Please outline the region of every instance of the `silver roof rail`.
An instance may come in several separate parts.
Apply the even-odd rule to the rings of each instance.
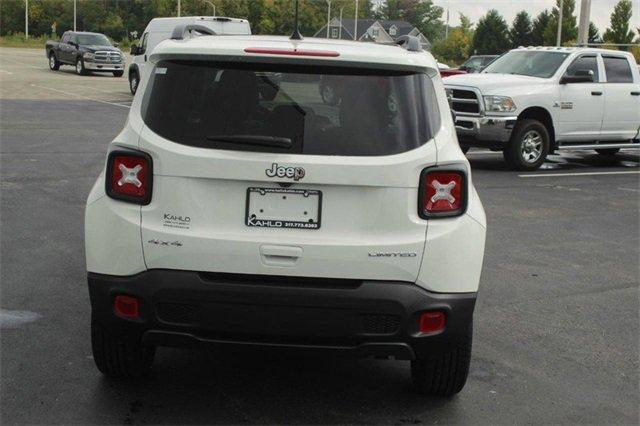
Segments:
[[[414,52],[418,52],[422,51],[422,47],[419,38],[414,36],[404,35],[397,38],[395,43],[400,46],[404,48],[408,51]]]
[[[193,32],[197,32],[206,35],[217,35],[214,31],[207,27],[202,25],[194,24],[178,24],[174,29],[171,36],[171,40],[183,40],[187,33]]]

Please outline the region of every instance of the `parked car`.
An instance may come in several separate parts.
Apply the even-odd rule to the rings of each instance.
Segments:
[[[445,93],[432,56],[421,52],[418,38],[405,37],[405,47],[310,38],[292,40],[274,36],[188,36],[190,25],[156,47],[150,57],[150,77],[133,101],[124,129],[110,144],[104,169],[86,201],[85,245],[92,314],[92,349],[97,369],[110,376],[140,376],[150,368],[157,346],[265,347],[270,349],[319,351],[411,360],[413,380],[419,392],[448,396],[462,390],[469,370],[473,313],[483,260],[486,222],[482,205],[473,185],[469,165],[459,148]],[[344,80],[340,103],[324,104],[319,86],[327,76]],[[278,94],[262,97],[259,80],[270,79]]]
[[[250,22],[245,19],[240,19],[224,17],[200,16],[189,16],[183,17],[154,18],[149,23],[145,29],[140,40],[140,44],[132,46],[130,54],[134,57],[129,67],[128,73],[129,85],[131,93],[135,94],[141,79],[148,77],[147,67],[148,57],[156,46],[162,41],[171,37],[172,32],[177,25],[198,25],[211,30],[217,34],[234,35],[247,35],[251,34]]]
[[[77,74],[84,75],[91,71],[110,72],[116,77],[120,77],[124,74],[125,61],[123,52],[103,34],[98,33],[66,31],[59,41],[48,40],[45,45],[45,49],[51,71],[57,71],[61,65],[70,65],[74,66]]]
[[[520,170],[535,170],[541,166],[548,154],[560,150],[593,149],[604,155],[616,154],[621,148],[639,148],[638,135],[640,131],[640,73],[632,55],[626,52],[587,48],[552,48],[538,47],[515,49],[495,60],[482,73],[454,76],[444,79],[447,94],[456,117],[456,128],[463,151],[473,146],[481,146],[503,151],[505,159],[512,168]]]
[[[500,55],[474,55],[457,68],[458,70],[463,71],[467,73],[479,73],[498,57]]]
[[[455,69],[450,68],[449,66],[443,63],[437,62],[439,72],[441,76],[441,77],[445,77],[453,75],[462,74],[467,73],[464,71],[462,71]]]

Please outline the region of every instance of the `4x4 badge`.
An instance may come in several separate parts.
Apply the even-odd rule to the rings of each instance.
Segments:
[[[266,169],[265,172],[268,177],[291,178],[295,181],[302,179],[305,175],[305,170],[300,167],[296,167],[280,166],[276,163],[273,163],[270,169]]]

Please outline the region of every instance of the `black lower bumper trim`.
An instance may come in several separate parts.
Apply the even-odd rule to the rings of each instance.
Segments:
[[[191,346],[212,345],[226,347],[260,347],[276,349],[314,350],[403,359],[423,358],[448,351],[467,335],[471,326],[476,293],[448,294],[432,293],[412,283],[379,281],[329,280],[288,277],[281,279],[267,275],[262,282],[260,276],[203,274],[196,272],[168,270],[151,270],[132,276],[121,277],[89,273],[88,280],[94,320],[123,333],[134,334],[147,346]],[[131,321],[115,315],[112,307],[114,298],[118,293],[137,297],[140,303],[139,318]],[[446,317],[446,328],[435,334],[420,334],[418,320],[423,311],[444,310]]]

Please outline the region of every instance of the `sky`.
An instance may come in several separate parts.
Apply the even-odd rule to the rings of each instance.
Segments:
[[[503,15],[508,23],[512,22],[516,14],[522,10],[526,10],[530,15],[535,16],[545,9],[551,9],[556,5],[556,0],[433,0],[435,4],[445,9],[449,8],[450,12],[450,25],[455,26],[459,24],[459,13],[461,12],[470,17],[475,24],[490,9],[495,8]],[[610,23],[610,16],[615,6],[619,0],[591,0],[591,21],[599,28],[601,36]],[[631,21],[632,28],[640,27],[640,0],[632,0],[633,6],[633,15]],[[576,10],[575,14],[579,23],[580,4],[581,0],[576,0]],[[444,17],[446,20],[446,11]]]

